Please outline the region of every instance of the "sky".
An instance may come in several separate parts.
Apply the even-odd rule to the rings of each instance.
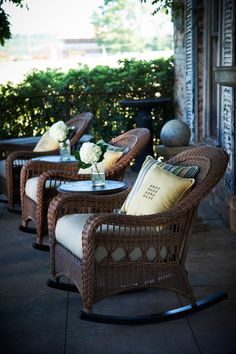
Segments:
[[[29,10],[17,7],[7,1],[2,6],[10,16],[11,30],[12,35],[17,34],[25,35],[42,34],[51,34],[56,38],[94,38],[93,26],[91,24],[91,18],[92,14],[99,6],[103,5],[104,0],[26,0],[24,1],[28,6]],[[60,61],[60,65],[57,60],[52,63],[52,59],[49,64],[46,60],[37,61],[26,58],[25,60],[11,60],[1,61],[0,70],[0,83],[4,83],[9,80],[14,82],[18,82],[22,81],[24,75],[33,68],[44,70],[48,67],[59,67],[66,71],[70,67],[77,67],[78,59],[76,56],[73,62]],[[142,17],[141,25],[138,30],[146,37],[159,32],[173,34],[173,26],[169,19],[164,14],[151,15],[152,7],[144,20]],[[105,58],[102,54],[100,62],[91,56],[91,61],[88,61],[87,55],[84,63],[93,67],[96,65],[108,65],[117,63],[119,58],[114,57],[112,62],[110,56],[106,58],[108,62],[104,62]],[[151,53],[139,53],[145,57],[139,57],[140,60],[150,60],[154,58]],[[142,14],[141,5],[140,1],[136,0]],[[159,55],[165,57],[165,53]],[[142,6],[148,6],[148,3]],[[79,61],[82,62],[80,57]]]
[[[93,11],[103,4],[103,0],[25,0],[25,2],[28,6],[29,10],[26,8],[20,8],[15,6],[11,3],[6,3],[2,6],[10,16],[11,30],[12,34],[20,34],[29,35],[43,33],[53,34],[60,38],[70,37],[71,38],[90,38],[94,36],[93,27],[91,24],[91,18]],[[166,27],[161,29],[166,33],[171,33],[173,29],[170,21],[166,21],[165,15],[159,14],[154,17],[150,14],[146,20],[142,20],[142,25],[140,29],[144,35],[153,32],[158,24],[158,18],[163,17],[162,22],[166,23]],[[141,7],[141,3],[137,0],[137,4]]]
[[[28,5],[29,11],[25,8],[20,8],[15,6],[11,3],[7,3],[2,6],[10,16],[11,30],[12,34],[29,34],[48,33],[55,34],[60,37],[93,37],[93,29],[89,19],[96,8],[103,3],[103,0],[27,0],[24,2]]]

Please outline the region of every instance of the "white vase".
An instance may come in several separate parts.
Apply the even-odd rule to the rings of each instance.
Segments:
[[[93,164],[91,167],[91,172],[92,184],[94,187],[98,187],[106,185],[105,184],[105,174],[103,162],[101,162],[99,163]]]
[[[60,157],[61,161],[65,161],[70,160],[71,155],[70,142],[68,138],[66,141],[62,142],[60,142],[60,149],[59,147],[60,153]]]

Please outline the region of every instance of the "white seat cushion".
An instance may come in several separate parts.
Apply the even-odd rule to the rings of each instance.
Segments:
[[[92,214],[72,214],[70,215],[66,215],[59,219],[56,226],[55,234],[57,241],[76,256],[81,259],[83,258],[82,241],[82,232],[85,224],[87,220]],[[108,254],[105,246],[99,246],[95,251],[95,258],[97,262],[102,261]],[[114,261],[121,261],[126,255],[125,251],[123,247],[118,247],[112,252],[112,257]],[[129,257],[131,261],[138,261],[142,254],[141,248],[136,247],[129,253]],[[168,257],[173,256],[173,250],[168,250],[166,246],[162,246],[160,253],[159,258],[164,261]],[[150,246],[146,253],[147,260],[151,262],[154,261],[157,255],[156,250]],[[107,226],[105,225],[98,232],[107,232]],[[122,228],[117,227],[117,231],[122,232]],[[138,231],[134,227],[134,233]],[[111,226],[111,230],[113,231],[113,226]],[[143,231],[147,231],[145,227]],[[140,237],[142,234],[140,232]]]
[[[57,241],[79,258],[81,259],[83,258],[82,245],[82,231],[86,221],[93,214],[72,214],[70,215],[66,215],[59,219],[57,223],[55,233]]]
[[[0,176],[4,177],[5,179],[6,177],[6,172],[5,168],[6,160],[0,160]]]
[[[31,199],[37,203],[37,191],[38,181],[39,177],[35,177],[28,179],[26,183],[25,190],[25,194]],[[52,186],[52,182],[55,188],[56,187],[60,186],[61,182],[60,181],[52,180],[50,181],[46,181],[46,188],[50,188]]]

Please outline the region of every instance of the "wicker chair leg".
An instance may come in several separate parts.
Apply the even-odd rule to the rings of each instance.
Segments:
[[[19,230],[23,232],[32,234],[36,234],[36,230],[35,228],[31,228],[27,226],[20,225],[19,228]]]
[[[34,249],[46,252],[50,252],[50,247],[49,245],[45,245],[37,243],[38,242],[34,242],[33,241],[32,246]]]
[[[174,309],[166,311],[161,313],[137,316],[111,316],[82,311],[81,312],[80,318],[84,320],[95,322],[114,324],[135,325],[139,325],[148,324],[167,321],[169,320],[178,319],[193,313],[200,311],[217,303],[227,298],[227,293],[220,291],[208,297],[198,301],[193,305],[188,305]]]

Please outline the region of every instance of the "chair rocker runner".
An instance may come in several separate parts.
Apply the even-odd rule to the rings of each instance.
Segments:
[[[189,282],[185,267],[185,263],[190,241],[192,227],[197,210],[199,204],[219,181],[225,172],[228,160],[228,156],[221,148],[202,146],[180,153],[167,162],[175,167],[197,167],[198,171],[195,177],[194,186],[175,205],[164,211],[145,215],[131,215],[127,213],[116,213],[117,208],[130,206],[137,196],[137,185],[135,184],[127,199],[127,190],[113,196],[71,194],[59,195],[53,199],[49,207],[48,216],[49,233],[51,244],[52,273],[53,279],[48,280],[48,286],[59,289],[64,289],[72,291],[79,291],[83,302],[82,319],[106,323],[129,324],[138,324],[158,322],[176,318],[204,309],[226,298],[227,294],[221,291],[204,299],[196,300]],[[100,314],[93,312],[93,305],[98,301],[111,295],[129,291],[153,287],[160,288],[181,294],[188,299],[189,305],[163,312],[132,317]],[[160,167],[156,167],[150,170],[149,179],[152,173],[157,172],[160,177],[164,174],[164,181],[168,179],[174,180],[182,186],[193,182],[191,178],[173,177],[171,173],[160,172]],[[143,199],[144,192],[142,186],[148,189],[147,172],[140,187]],[[61,276],[66,276],[73,281],[74,286],[59,281]],[[136,182],[147,167],[143,165]],[[156,187],[152,179],[151,184],[152,188]],[[134,207],[143,207],[135,202]],[[172,185],[168,183],[168,193]],[[157,177],[156,185],[161,183]],[[148,194],[147,199],[152,200]]]

